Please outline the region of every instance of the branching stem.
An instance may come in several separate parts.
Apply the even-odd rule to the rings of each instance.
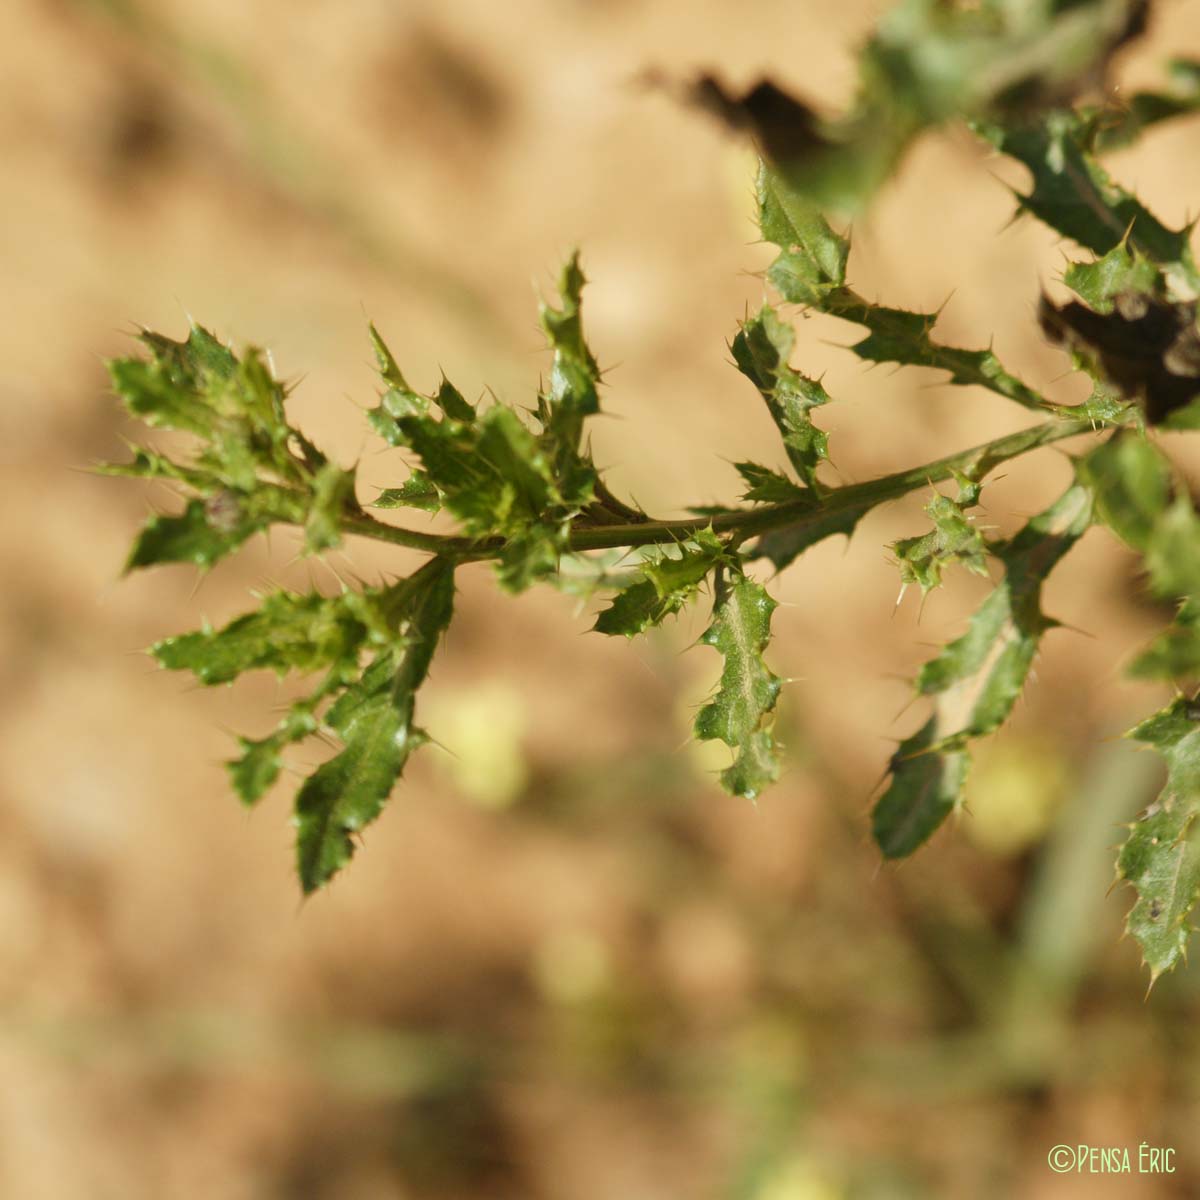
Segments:
[[[716,532],[736,534],[741,539],[780,529],[828,522],[832,516],[867,511],[881,503],[896,499],[918,488],[947,479],[955,470],[980,477],[999,463],[1041,447],[1094,430],[1094,423],[1087,419],[1059,419],[1036,425],[908,470],[832,490],[817,504],[807,498],[721,513],[711,516],[573,528],[570,538],[570,548],[579,551],[642,546],[680,541],[709,526]],[[390,525],[364,514],[345,518],[343,528],[350,533],[398,545],[470,561],[494,558],[505,548],[502,538],[473,539],[459,535],[432,534]]]

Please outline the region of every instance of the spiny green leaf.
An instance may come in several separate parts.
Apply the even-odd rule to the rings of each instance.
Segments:
[[[936,714],[916,733],[902,742],[890,761],[891,784],[872,811],[872,830],[874,838],[885,858],[908,856],[927,840],[959,804],[966,782],[971,759],[966,751],[944,750],[939,743],[939,723]]]
[[[924,595],[940,584],[942,571],[947,566],[958,563],[974,573],[986,576],[988,547],[982,535],[963,510],[978,502],[978,486],[969,481],[956,500],[936,493],[925,509],[935,525],[933,531],[922,536],[898,540],[892,546],[899,568],[903,591],[912,583],[918,583]]]
[[[780,247],[781,252],[767,272],[771,283],[789,302],[818,305],[828,292],[844,283],[850,241],[832,230],[815,204],[788,184],[765,163],[760,163],[757,185],[760,226],[764,239]]]
[[[154,450],[133,446],[134,456],[131,461],[124,463],[101,463],[94,469],[100,474],[109,476],[173,480],[199,491],[211,491],[220,487],[220,482],[209,473],[179,464]]]
[[[208,494],[221,489],[251,494],[264,482],[299,488],[307,486],[309,472],[319,470],[326,460],[304,436],[288,424],[284,410],[285,388],[273,377],[261,351],[249,347],[240,359],[199,327],[193,327],[187,342],[176,342],[159,334],[144,332],[140,340],[151,350],[151,359],[124,358],[109,362],[110,375],[128,410],[150,425],[192,433],[202,440],[188,462],[171,462],[157,455],[131,465],[164,477],[173,476]]]
[[[433,513],[438,512],[441,506],[440,493],[424,471],[415,471],[400,487],[383,490],[371,507],[383,509],[392,509],[402,507],[412,507]]]
[[[366,412],[366,419],[372,430],[390,446],[397,447],[406,445],[404,436],[396,419],[388,413],[382,404]]]
[[[472,425],[426,417],[408,417],[399,422],[404,443],[412,448],[422,459],[424,476],[443,494],[447,507],[467,524],[469,533],[483,533],[493,526],[491,515],[506,483],[496,467],[483,461],[478,453],[479,429]],[[483,420],[502,420],[485,414]],[[531,441],[523,441],[523,448],[530,449]],[[493,408],[492,412],[506,411]]]
[[[1142,434],[1131,431],[1120,431],[1104,443],[1081,458],[1076,464],[1080,477],[1093,491],[1097,518],[1134,549],[1145,551],[1157,523],[1166,508],[1172,490],[1170,465],[1160,451]]]
[[[546,457],[563,503],[569,507],[581,508],[591,501],[597,477],[589,455],[583,448],[583,434],[586,418],[599,412],[598,390],[601,373],[584,337],[581,306],[582,289],[586,282],[576,252],[563,268],[559,282],[561,308],[544,303],[540,307],[541,322],[553,352],[549,394],[539,394],[536,415],[542,429],[538,441]],[[534,539],[543,544],[555,538],[544,531]]]
[[[206,685],[229,682],[245,671],[270,668],[281,676],[292,670],[308,672],[355,656],[370,632],[360,615],[369,599],[349,592],[332,598],[313,593],[275,592],[263,598],[258,609],[237,618],[220,630],[205,630],[171,637],[155,644],[150,651],[164,668],[191,671]]]
[[[434,400],[449,419],[470,422],[475,420],[476,410],[450,381],[443,376]]]
[[[504,537],[505,543],[498,566],[500,582],[508,589],[517,591],[554,572],[558,556],[565,548],[569,520],[591,499],[594,474],[578,470],[563,480],[556,477],[550,454],[511,409],[496,405],[485,412],[474,425],[425,417],[405,417],[398,422],[406,443],[420,456],[425,476],[440,494],[443,506],[460,519],[468,535]]]
[[[561,308],[544,303],[540,307],[541,321],[554,352],[551,374],[550,409],[545,422],[564,443],[574,448],[578,447],[583,418],[599,411],[597,392],[599,372],[596,362],[584,339],[581,311],[581,293],[586,280],[579,263],[579,254],[574,252],[562,270],[559,282]]]
[[[751,462],[738,462],[734,466],[748,487],[741,498],[756,503],[777,503],[796,500],[811,496],[811,492],[799,486],[781,473]]]
[[[659,593],[666,596],[699,582],[704,578],[708,571],[726,552],[724,545],[711,529],[701,529],[677,549],[678,553],[665,552],[655,557],[648,558],[643,566],[643,572]]]
[[[203,396],[187,384],[181,382],[159,363],[131,358],[123,358],[108,362],[108,370],[114,387],[129,413],[153,427],[184,431],[204,437],[213,431],[215,415]]]
[[[115,388],[129,412],[152,426],[185,431],[204,437],[211,435],[218,415],[212,396],[224,392],[237,372],[237,360],[230,350],[200,326],[193,326],[185,343],[146,330],[138,338],[150,351],[151,359],[121,358],[110,361],[107,365]]]
[[[848,348],[865,361],[925,367],[949,371],[951,384],[983,387],[1031,409],[1043,409],[1049,407],[1043,397],[1005,369],[992,350],[969,350],[943,345],[930,336],[940,314],[906,311],[873,304],[846,287],[829,293],[821,306],[822,311],[866,327],[869,331],[868,336]]]
[[[151,352],[154,361],[165,369],[175,383],[193,388],[207,380],[230,379],[234,374],[238,363],[232,351],[210,332],[199,325],[192,324],[186,342],[178,342],[150,330],[142,330],[138,338]]]
[[[1131,294],[1155,295],[1162,290],[1161,272],[1157,265],[1123,240],[1110,251],[1089,264],[1071,263],[1064,275],[1063,282],[1073,290],[1096,312],[1107,314],[1113,311],[1116,297]]]
[[[810,409],[829,403],[830,398],[819,382],[808,378],[791,367],[788,362],[795,340],[794,330],[769,306],[764,306],[756,316],[744,322],[732,345],[732,352],[738,368],[757,388],[782,436],[786,452],[795,469],[810,487],[816,487],[816,467],[827,455],[826,435],[812,424]]]
[[[389,388],[402,392],[412,393],[391,351],[372,321],[368,326],[368,332],[376,357],[378,373]]]
[[[497,406],[489,411],[481,422],[474,451],[501,484],[499,509],[506,517],[518,520],[522,524],[536,522],[558,497],[555,477],[538,441],[511,409]],[[460,495],[452,497],[447,488],[447,506],[453,510],[457,502],[467,519],[479,511],[476,503],[463,503],[467,499]],[[480,522],[481,526],[498,527],[494,522]],[[441,483],[434,474],[434,483]]]
[[[240,756],[226,764],[235,793],[245,805],[250,806],[256,803],[272,786],[282,770],[280,750],[283,739],[278,739],[273,735],[265,739],[255,740],[239,737]],[[315,731],[316,721],[311,730],[305,733]]]
[[[239,510],[236,496],[227,501],[232,507],[228,512],[215,503],[193,498],[179,516],[155,516],[149,519],[136,539],[125,565],[126,571],[164,563],[192,563],[203,569],[209,568],[221,558],[235,550],[254,533],[265,527],[266,521],[247,516]]]
[[[429,398],[416,392],[405,386],[404,390],[393,386],[381,396],[380,407],[388,416],[394,419],[426,415],[431,407]]]
[[[511,532],[536,519],[550,506],[555,490],[551,470],[534,436],[511,410],[496,405],[483,414],[477,425],[430,418],[406,418],[401,422],[408,445],[421,457],[425,475],[442,495],[445,507],[461,520],[469,534],[482,536],[492,533]]]
[[[381,409],[390,417],[395,418],[428,413],[429,399],[418,393],[408,384],[393,355],[372,322],[367,328],[376,356],[378,371],[388,388],[381,399]]]
[[[354,849],[352,838],[379,815],[411,751],[427,739],[413,723],[416,692],[426,676],[439,637],[449,624],[453,602],[453,563],[435,558],[406,582],[404,619],[401,628],[403,647],[383,650],[357,683],[346,690],[327,713],[324,722],[341,740],[344,748],[307,778],[296,797],[297,859],[302,889],[309,894],[325,883],[350,859]]]
[[[799,194],[773,170],[762,163],[758,182],[759,224],[765,239],[781,247],[782,252],[768,271],[768,279],[786,301],[808,305],[866,327],[869,335],[851,347],[863,360],[923,366],[950,371],[952,383],[982,386],[1032,409],[1047,408],[1046,400],[1005,369],[991,349],[974,351],[941,345],[930,336],[939,314],[910,312],[869,303],[844,285],[849,241],[833,232],[810,200]],[[824,434],[814,453],[824,458]],[[792,347],[789,339],[781,358],[785,363]],[[735,343],[735,359],[748,375],[739,357]]]
[[[942,737],[961,733],[974,738],[995,730],[1008,715],[1024,683],[1042,633],[1051,624],[1034,609],[1019,626],[1013,608],[1011,591],[1003,586],[994,590],[975,614],[965,634],[948,644],[937,657],[924,664],[917,676],[917,690],[923,695],[939,695]]]
[[[412,749],[422,740],[419,732],[408,727],[403,713],[388,693],[364,701],[337,731],[345,748],[308,777],[297,796],[296,809],[298,871],[304,893],[310,893],[329,880],[353,856],[353,836],[379,815]]]
[[[604,634],[632,637],[663,621],[678,611],[695,596],[705,578],[724,554],[723,544],[709,531],[701,531],[694,539],[679,547],[676,553],[665,551],[656,558],[647,560],[640,568],[640,579],[623,588],[613,599],[609,607],[599,614],[593,629]]]
[[[996,730],[1008,716],[1022,688],[1045,630],[1055,624],[1040,611],[1040,594],[1046,575],[1089,526],[1093,512],[1090,489],[1076,482],[1053,505],[1029,521],[1011,542],[994,550],[1005,566],[1005,576],[972,618],[967,631],[921,668],[916,683],[918,694],[935,696],[934,714],[924,728],[901,744],[891,763],[892,782],[874,809],[875,838],[886,857],[910,854],[959,803],[968,767],[966,742]]]
[[[1167,761],[1168,779],[1160,797],[1139,817],[1118,856],[1117,876],[1133,884],[1138,897],[1127,919],[1127,929],[1139,943],[1153,980],[1174,966],[1183,955],[1190,930],[1189,917],[1200,894],[1200,739],[1200,713],[1195,702],[1182,697],[1131,731],[1128,736],[1151,746]]]
[[[378,503],[383,508],[409,503],[435,511],[441,506],[457,517],[470,538],[503,540],[496,566],[499,580],[507,590],[517,591],[553,575],[567,546],[570,522],[593,501],[597,476],[589,456],[580,449],[585,418],[598,411],[598,367],[584,339],[580,303],[585,280],[576,254],[565,265],[560,280],[560,306],[541,305],[541,319],[554,353],[549,395],[540,395],[535,416],[541,431],[531,430],[512,409],[498,403],[479,414],[446,379],[431,401],[412,392],[378,332],[371,329],[380,371],[389,388],[369,420],[390,445],[410,447],[420,457],[421,467],[403,487],[386,491]]]
[[[427,415],[433,404],[452,420],[470,422],[475,419],[476,410],[447,378],[443,377],[436,393],[426,396],[416,392],[408,385],[386,346],[372,325],[370,331],[376,350],[381,376],[389,385],[376,409],[368,410],[368,420],[374,429],[392,445],[405,444],[396,424],[401,418]]]
[[[423,416],[428,412],[429,401],[409,386],[391,351],[373,323],[369,323],[368,332],[376,357],[378,371],[387,388],[377,407],[368,411],[367,418],[374,431],[392,446],[406,444],[397,422],[401,418],[411,416]]]
[[[194,325],[185,343],[146,331],[140,337],[151,359],[121,358],[110,363],[110,373],[129,410],[151,425],[193,433],[201,444],[180,462],[152,450],[137,450],[131,463],[102,468],[108,472],[171,479],[201,493],[177,516],[151,518],[137,540],[127,561],[127,570],[163,562],[191,562],[205,569],[273,522],[303,523],[310,511],[308,501],[314,491],[312,546],[336,534],[327,527],[336,477],[318,450],[287,422],[284,410],[285,389],[272,375],[261,353],[251,348],[240,359],[200,327]]]
[[[249,806],[255,804],[270,788],[278,777],[282,768],[281,752],[286,746],[304,739],[317,731],[318,723],[314,711],[321,692],[294,703],[274,732],[262,739],[237,738],[241,754],[226,764],[234,790],[243,803]]]
[[[761,585],[737,573],[719,590],[712,623],[700,641],[718,650],[726,661],[715,697],[699,711],[694,724],[694,735],[701,740],[719,739],[736,751],[735,761],[721,775],[723,785],[730,793],[752,799],[778,777],[773,741],[767,723],[779,695],[781,681],[766,667],[762,655],[769,641],[771,616],[777,604]]]
[[[214,403],[224,414],[244,420],[249,428],[257,458],[264,465],[280,466],[278,448],[291,434],[286,422],[284,409],[285,389],[274,377],[261,351],[251,346],[237,361],[226,392],[212,391]]]
[[[315,691],[292,704],[275,730],[262,739],[238,738],[241,754],[227,765],[236,792],[247,805],[256,802],[279,776],[284,748],[318,731],[317,709],[325,700],[342,693],[326,717],[333,730],[348,728],[353,711],[364,699],[377,695],[382,685],[403,679],[396,662],[414,679],[428,668],[423,648],[408,632],[424,621],[435,623],[449,618],[437,606],[450,603],[449,567],[438,563],[387,587],[348,591],[334,597],[278,592],[265,597],[256,611],[244,615],[220,630],[206,630],[163,640],[151,649],[163,667],[191,670],[206,685],[228,682],[249,669],[272,669],[278,674],[327,668],[325,679]],[[363,647],[375,648],[376,663],[359,679],[358,658]]]
[[[680,609],[690,596],[684,595],[671,595],[664,598],[649,580],[643,579],[624,588],[614,596],[608,607],[598,615],[593,630],[608,635],[624,635],[631,638],[662,622]]]
[[[1097,125],[1097,112],[1081,113],[1058,110],[1026,124],[981,123],[976,130],[1002,152],[1022,162],[1031,172],[1033,185],[1030,193],[1018,196],[1020,207],[1097,255],[1104,256],[1124,240],[1146,258],[1162,266],[1192,290],[1200,286],[1200,281],[1189,244],[1189,230],[1175,231],[1163,225],[1131,194],[1114,182],[1089,150]]]
[[[1124,398],[1119,391],[1104,380],[1093,377],[1093,386],[1090,395],[1083,403],[1072,406],[1058,406],[1051,409],[1057,416],[1067,419],[1088,420],[1096,429],[1108,425],[1116,427],[1140,423],[1137,406]]]

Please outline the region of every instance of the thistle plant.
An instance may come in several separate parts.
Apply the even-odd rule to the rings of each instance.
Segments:
[[[781,572],[822,539],[851,534],[866,512],[906,494],[943,483],[928,505],[929,529],[892,545],[902,584],[929,592],[957,567],[996,579],[965,631],[920,668],[914,690],[929,701],[929,719],[893,753],[871,823],[882,856],[909,856],[961,806],[974,743],[1006,722],[1053,619],[1041,607],[1045,579],[1091,525],[1102,525],[1141,555],[1150,591],[1177,606],[1176,617],[1130,665],[1134,676],[1187,682],[1200,676],[1200,518],[1186,484],[1158,444],[1156,431],[1200,428],[1200,279],[1185,230],[1167,228],[1100,165],[1104,151],[1130,142],[1147,126],[1200,109],[1200,63],[1174,62],[1164,91],[1106,99],[1103,81],[1112,55],[1140,33],[1148,13],[1138,0],[985,0],[975,5],[903,0],[862,49],[860,94],[850,113],[828,120],[769,81],[738,97],[708,76],[685,92],[754,141],[760,155],[756,200],[762,237],[779,251],[765,274],[773,300],[742,322],[731,342],[733,362],[776,425],[790,470],[740,462],[741,501],[659,520],[611,492],[589,450],[588,423],[601,410],[602,376],[583,332],[584,271],[572,255],[539,315],[552,357],[548,385],[528,413],[496,401],[474,405],[446,378],[430,396],[412,389],[380,332],[370,327],[382,392],[366,419],[408,471],[375,498],[360,497],[355,471],[331,460],[288,420],[287,392],[257,348],[236,354],[199,325],[182,341],[143,331],[139,354],[110,363],[113,385],[130,413],[149,426],[192,435],[189,453],[136,447],[132,461],[102,470],[174,483],[187,499],[178,514],[151,517],[134,543],[127,569],[187,562],[205,571],[272,525],[296,526],[314,556],[361,537],[428,554],[422,567],[390,584],[344,587],[340,593],[273,591],[229,625],[169,636],[150,650],[160,664],[216,686],[255,669],[312,676],[313,686],[263,739],[240,738],[229,771],[234,791],[252,806],[274,785],[290,746],[321,734],[341,747],[304,779],[294,800],[298,875],[306,894],[326,884],[350,859],[360,833],[378,817],[413,751],[428,739],[418,722],[417,695],[453,613],[457,572],[486,561],[507,593],[546,583],[595,598],[597,633],[634,639],[691,605],[712,605],[703,642],[722,658],[719,681],[694,720],[694,735],[730,748],[721,782],[732,794],[755,799],[781,771],[772,721],[782,684],[768,663],[774,603],[756,559]],[[1087,400],[1056,404],[1004,367],[992,350],[949,346],[936,335],[937,315],[880,306],[854,291],[845,217],[863,209],[920,133],[962,120],[978,137],[1028,170],[1031,182],[1015,203],[1077,247],[1062,280],[1079,298],[1061,306],[1042,298],[1040,328],[1091,382]],[[794,362],[796,306],[843,318],[865,331],[849,349],[863,361],[940,369],[951,385],[982,388],[1031,412],[1023,430],[851,486],[829,484],[821,409],[835,400]],[[1127,924],[1155,978],[1183,955],[1200,883],[1200,704],[1181,696],[1130,733],[1163,755],[1169,772],[1163,794],[1129,829],[1116,870],[1137,892]],[[1075,437],[1071,485],[1009,538],[990,537],[971,519],[992,472],[1012,458]],[[447,513],[454,532],[423,532],[384,512]]]

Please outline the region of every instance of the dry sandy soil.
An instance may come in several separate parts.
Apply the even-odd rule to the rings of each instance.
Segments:
[[[1061,619],[1010,729],[980,750],[967,814],[905,868],[881,870],[867,839],[867,803],[894,741],[917,725],[907,681],[933,646],[957,634],[987,581],[955,577],[923,607],[898,590],[886,543],[925,530],[920,495],[870,516],[852,539],[824,543],[778,580],[774,669],[791,679],[779,718],[789,769],[756,809],[717,791],[710,758],[685,747],[688,716],[715,680],[715,656],[692,649],[703,613],[639,645],[586,636],[592,613],[549,590],[502,598],[484,567],[466,573],[459,616],[428,686],[424,723],[448,751],[424,751],[344,878],[302,906],[292,874],[287,780],[251,815],[232,800],[222,768],[234,730],[259,734],[285,693],[271,680],[203,692],[156,670],[140,650],[156,638],[241,611],[251,588],[405,569],[410,559],[360,544],[322,566],[281,535],[200,580],[183,567],[120,579],[124,551],[144,513],[171,496],[84,472],[134,433],[108,392],[102,359],[127,351],[138,323],[180,336],[190,315],[233,342],[268,346],[302,427],[346,464],[360,458],[364,498],[396,479],[399,462],[368,435],[360,411],[374,396],[365,320],[376,321],[418,387],[447,372],[463,391],[527,403],[545,366],[534,306],[572,245],[583,247],[589,338],[610,374],[594,448],[613,488],[663,515],[737,494],[733,460],[780,461],[767,414],[726,360],[738,319],[763,299],[747,151],[702,117],[640,82],[651,67],[678,79],[713,67],[738,86],[769,72],[835,109],[853,93],[853,48],[879,11],[876,3],[554,0],[182,4],[179,0],[12,0],[0,9],[3,523],[0,528],[0,1195],[28,1200],[492,1198],[808,1200],[932,1196],[1186,1196],[1200,1192],[1196,971],[1170,978],[1146,1004],[1134,946],[1117,940],[1127,897],[1106,894],[1116,829],[1154,795],[1156,766],[1113,739],[1164,700],[1164,691],[1122,681],[1121,665],[1159,622],[1128,558],[1093,530],[1048,586],[1047,609]],[[1063,400],[1080,396],[1033,320],[1038,284],[1055,291],[1066,248],[1033,222],[1008,223],[1015,172],[955,130],[925,138],[854,234],[854,286],[895,306],[943,309],[947,340],[984,344]],[[1021,427],[1025,413],[936,373],[864,371],[844,323],[799,318],[797,362],[838,400],[822,414],[841,479],[861,480]],[[1197,211],[1200,126],[1181,121],[1113,160],[1113,169],[1171,224]],[[1175,1178],[1056,1177],[1044,1162],[1055,1142],[1136,1147],[1142,1141],[1178,1148]],[[1068,460],[1043,450],[984,492],[988,523],[1009,531],[1064,485]],[[1200,53],[1200,4],[1176,0],[1116,67],[1121,87],[1154,80],[1166,53]]]

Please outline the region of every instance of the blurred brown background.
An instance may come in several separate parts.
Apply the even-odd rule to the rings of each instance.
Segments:
[[[732,460],[783,461],[765,411],[726,359],[738,318],[762,300],[766,249],[752,244],[752,157],[713,126],[637,82],[649,67],[679,78],[707,68],[742,86],[766,72],[835,107],[853,92],[853,49],[879,12],[877,2],[554,0],[183,4],[177,0],[12,0],[0,9],[3,555],[0,772],[0,1196],[26,1198],[752,1200],[1200,1195],[1200,971],[1186,969],[1146,990],[1134,945],[1118,939],[1129,896],[1106,893],[1118,828],[1155,794],[1158,766],[1116,738],[1167,694],[1121,680],[1121,664],[1166,616],[1143,597],[1132,560],[1093,530],[1049,584],[1047,609],[1075,630],[1054,631],[1012,726],[979,749],[967,814],[904,867],[881,869],[868,838],[868,802],[894,741],[923,719],[906,682],[987,590],[961,572],[923,606],[898,591],[886,543],[927,529],[920,495],[870,516],[853,539],[821,545],[776,582],[774,669],[791,680],[779,713],[788,771],[756,808],[720,794],[685,731],[720,667],[695,641],[704,613],[635,645],[586,634],[592,613],[547,588],[505,599],[482,566],[463,571],[461,610],[423,696],[423,722],[448,750],[423,750],[348,873],[303,907],[292,873],[288,780],[250,816],[231,798],[221,766],[234,731],[262,734],[284,692],[270,678],[205,692],[155,670],[139,650],[160,636],[234,615],[267,580],[306,586],[408,566],[397,553],[355,543],[324,567],[280,533],[200,581],[183,567],[119,580],[122,556],[143,514],[170,496],[83,472],[135,433],[108,393],[102,358],[127,351],[137,323],[181,337],[189,314],[230,340],[269,346],[302,427],[374,486],[396,481],[398,461],[367,434],[360,410],[374,399],[365,320],[375,319],[417,387],[446,371],[465,393],[528,403],[545,366],[534,303],[573,244],[584,249],[588,333],[610,380],[594,446],[614,488],[661,515],[737,495]],[[954,131],[924,139],[854,235],[852,282],[890,305],[944,308],[943,337],[983,345],[1064,400],[1081,395],[1032,319],[1039,281],[1054,292],[1066,249],[1033,222],[1006,226],[1019,173]],[[796,361],[839,401],[820,414],[842,479],[859,480],[1021,427],[1029,416],[991,395],[942,386],[940,373],[864,371],[846,324],[800,319]],[[1182,223],[1200,198],[1200,123],[1165,126],[1111,165],[1167,222]],[[1173,1177],[1054,1176],[1045,1157],[1055,1143],[1137,1147],[1142,1141],[1177,1149]],[[984,490],[987,522],[1009,531],[1064,486],[1066,459],[1044,450]],[[1166,53],[1200,52],[1200,5],[1176,0],[1116,65],[1122,87],[1155,80]]]

